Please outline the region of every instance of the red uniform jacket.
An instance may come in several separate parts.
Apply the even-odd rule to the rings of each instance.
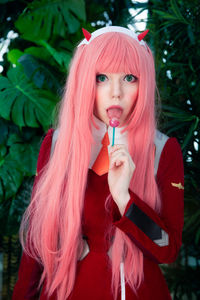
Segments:
[[[166,143],[162,151],[159,163],[157,175],[157,181],[161,195],[162,203],[162,209],[159,215],[151,208],[131,191],[129,191],[131,196],[123,216],[120,215],[117,206],[113,203],[114,210],[112,218],[107,215],[105,208],[105,200],[109,193],[109,189],[107,181],[107,174],[99,176],[91,170],[88,171],[88,176],[83,217],[83,233],[87,240],[90,251],[82,260],[77,262],[77,274],[73,292],[68,300],[88,299],[86,300],[109,300],[113,299],[110,286],[111,282],[111,271],[109,263],[109,258],[107,254],[108,246],[105,240],[105,232],[110,222],[129,236],[130,238],[144,254],[144,280],[137,292],[137,296],[126,283],[126,300],[142,299],[143,300],[167,300],[171,299],[166,283],[158,264],[161,263],[170,263],[175,260],[181,246],[183,223],[183,166],[181,149],[175,138],[169,138]],[[58,300],[55,295],[47,297],[44,283],[40,296],[37,288],[42,272],[42,267],[36,261],[24,254],[23,253],[19,270],[18,280],[14,289],[12,300],[31,300],[36,299],[47,300]],[[38,176],[35,177],[37,182],[41,170],[49,159],[52,139],[53,130],[50,128],[42,144],[38,159],[37,168]]]

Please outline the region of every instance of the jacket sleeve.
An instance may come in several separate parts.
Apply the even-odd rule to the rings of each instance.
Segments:
[[[180,146],[175,138],[170,138],[166,143],[162,152],[160,159],[157,176],[157,182],[161,199],[161,209],[160,213],[157,213],[149,206],[130,190],[130,199],[122,216],[116,213],[116,209],[114,209],[113,220],[114,225],[128,235],[130,238],[138,247],[142,251],[144,255],[158,263],[171,263],[176,259],[182,242],[182,234],[184,215],[183,209],[184,207],[183,201],[184,191],[184,175],[182,155]]]
[[[13,291],[12,300],[35,300],[39,299],[39,293],[38,286],[41,276],[43,269],[41,265],[35,260],[23,252],[20,264],[18,274],[18,279],[16,283]],[[42,170],[46,163],[47,163],[50,156],[51,144],[52,139],[53,129],[49,129],[42,143],[39,154],[37,164],[37,170],[33,186],[32,196],[33,195],[35,186],[42,172]]]

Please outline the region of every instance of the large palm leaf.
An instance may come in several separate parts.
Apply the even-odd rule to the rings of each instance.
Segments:
[[[35,1],[29,4],[24,12],[18,19],[16,22],[16,26],[23,34],[23,38],[33,40],[34,38],[48,40],[52,35],[58,35],[64,37],[66,36],[66,32],[75,33],[79,29],[80,25],[79,19],[85,21],[86,17],[85,10],[85,5],[83,0],[43,0],[39,1]]]
[[[0,78],[0,116],[7,120],[11,120],[20,127],[24,126],[35,127],[39,127],[41,124],[46,131],[51,121],[52,112],[54,108],[57,101],[56,96],[49,91],[40,89],[41,90],[37,89],[31,82],[30,83],[20,68],[15,68],[7,71],[7,78],[2,76]]]
[[[37,154],[38,156],[39,141],[38,137],[34,137],[33,140],[25,143],[20,136],[14,133],[9,136],[5,146],[8,152],[0,157],[0,165],[1,163],[0,172],[0,205],[6,200],[11,198],[11,197],[15,196],[19,188],[22,183],[24,177],[28,176],[32,176],[35,174],[36,166]]]

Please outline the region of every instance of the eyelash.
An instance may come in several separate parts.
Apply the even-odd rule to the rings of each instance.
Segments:
[[[107,78],[107,76],[103,74],[100,74],[96,75],[96,81],[97,83],[104,82],[97,79],[101,78],[99,77],[101,76],[105,76],[103,77]]]
[[[132,74],[127,74],[124,78],[124,79],[129,76],[132,76],[133,77],[133,81],[127,81],[129,82],[133,82],[137,81],[137,77]]]
[[[104,76],[104,78],[108,79],[106,75],[104,74],[100,74],[96,75],[96,82],[99,83],[103,82],[105,81],[101,81],[99,80],[100,76]],[[133,82],[137,81],[137,77],[132,74],[129,74],[125,75],[124,79],[125,81],[126,77],[131,76],[133,77],[133,81],[126,81],[129,82]]]

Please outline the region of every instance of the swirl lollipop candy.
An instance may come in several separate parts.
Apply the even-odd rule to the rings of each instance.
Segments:
[[[118,126],[119,126],[119,121],[117,119],[114,118],[110,119],[109,124],[109,125],[114,128]]]
[[[107,111],[108,116],[110,120],[109,119],[109,124],[112,128],[113,126],[113,133],[112,146],[114,146],[115,131],[115,127],[118,127],[120,123],[119,120],[123,111],[121,107],[119,106],[114,106],[110,107]]]

